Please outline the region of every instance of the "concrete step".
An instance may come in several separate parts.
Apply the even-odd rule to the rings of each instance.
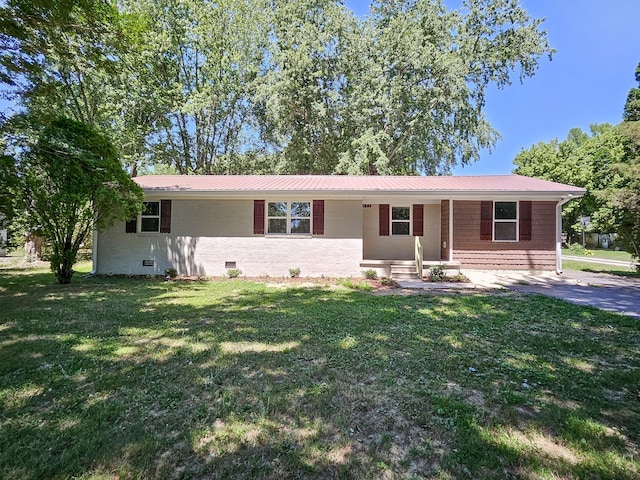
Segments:
[[[415,262],[407,261],[400,262],[394,262],[390,267],[391,278],[396,279],[417,279],[418,277],[416,270]]]
[[[415,279],[419,279],[418,275],[415,271],[414,273],[392,273],[391,278],[395,280],[404,280]]]

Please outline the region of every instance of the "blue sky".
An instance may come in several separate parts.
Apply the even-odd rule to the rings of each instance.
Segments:
[[[636,85],[634,78],[635,69],[640,60],[640,0],[520,0],[531,16],[547,18],[542,27],[547,31],[551,46],[557,50],[552,61],[543,59],[535,76],[525,80],[523,84],[517,82],[503,90],[492,89],[488,94],[486,112],[490,122],[501,134],[503,138],[492,152],[483,152],[479,161],[469,166],[455,168],[454,174],[463,175],[511,173],[513,159],[523,148],[555,138],[564,139],[572,127],[579,127],[588,132],[590,123],[619,123],[628,91]],[[369,2],[361,0],[347,0],[346,5],[359,15],[367,14]]]

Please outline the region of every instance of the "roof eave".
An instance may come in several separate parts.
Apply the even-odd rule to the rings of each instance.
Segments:
[[[383,190],[379,189],[369,190],[304,189],[296,190],[200,190],[186,189],[180,190],[173,188],[154,187],[143,189],[146,195],[152,196],[163,195],[169,195],[173,198],[239,198],[276,197],[301,197],[318,196],[338,198],[351,198],[358,199],[368,197],[410,197],[423,196],[428,198],[455,199],[498,198],[513,197],[549,199],[579,198],[585,194],[585,190],[555,191],[507,190]]]

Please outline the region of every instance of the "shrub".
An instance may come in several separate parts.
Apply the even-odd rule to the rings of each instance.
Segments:
[[[584,246],[582,244],[578,243],[574,243],[569,246],[569,252],[573,255],[585,255],[586,250]]]
[[[167,268],[165,271],[165,276],[172,279],[177,277],[177,270],[174,268]]]
[[[300,268],[296,267],[297,268],[290,268],[289,271],[289,276],[292,278],[298,278],[300,275]]]
[[[444,265],[438,264],[430,267],[429,271],[430,279],[433,282],[441,282],[445,280],[446,278],[446,273],[443,266]]]
[[[239,277],[242,273],[243,272],[239,269],[228,269],[227,272],[228,277],[231,278],[235,278]]]
[[[455,282],[463,283],[467,281],[467,278],[461,273],[459,273],[452,277],[452,280]]]
[[[367,269],[362,272],[363,275],[366,279],[373,280],[377,279],[377,272],[373,269]]]
[[[387,286],[392,286],[394,285],[394,281],[390,278],[386,277],[382,277],[380,281],[382,285]]]

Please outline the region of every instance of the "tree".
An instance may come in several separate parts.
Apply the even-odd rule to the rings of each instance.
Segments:
[[[149,137],[161,117],[159,111],[160,105],[154,101],[154,93],[159,88],[148,81],[149,75],[145,75],[145,66],[148,59],[140,49],[144,25],[137,16],[121,14],[113,2],[102,0],[72,0],[65,2],[46,0],[10,0],[0,10],[0,44],[8,54],[0,57],[0,81],[5,84],[5,91],[10,98],[19,100],[24,111],[43,116],[63,115],[108,132],[126,167],[134,176],[139,166],[149,157]]]
[[[263,64],[268,32],[264,19],[268,9],[267,3],[259,0],[226,0],[219,2],[204,2],[185,0],[122,1],[124,14],[137,16],[144,24],[144,30],[138,38],[137,48],[145,62],[137,64],[141,70],[135,75],[140,79],[146,78],[151,89],[146,96],[162,107],[162,120],[158,124],[151,137],[153,161],[173,166],[181,174],[198,173],[202,174],[225,173],[230,160],[252,149],[253,118],[250,92]]]
[[[628,95],[623,114],[623,121],[619,126],[619,131],[623,140],[624,152],[623,158],[612,164],[612,169],[618,177],[618,181],[607,186],[601,193],[601,197],[611,205],[620,237],[625,246],[633,255],[636,261],[640,261],[640,88],[631,88]],[[640,87],[640,62],[635,71],[635,79]],[[637,267],[640,271],[640,262]]]
[[[455,163],[468,163],[478,158],[480,149],[493,146],[498,136],[484,116],[485,91],[491,83],[501,88],[510,84],[512,75],[518,68],[520,80],[533,74],[541,57],[552,53],[539,19],[532,19],[516,0],[468,0],[462,10],[447,10],[440,0],[398,0],[374,2],[371,15],[360,22],[338,2],[330,0],[305,0],[300,2],[277,2],[274,15],[273,56],[262,95],[271,129],[286,160],[294,172],[367,174],[389,174],[448,173]]]
[[[361,32],[355,16],[339,2],[332,0],[302,0],[295,2],[275,2],[271,22],[270,63],[264,76],[257,80],[257,108],[261,116],[263,138],[283,157],[284,171],[288,173],[328,174],[334,173],[339,156],[347,149],[352,132],[347,93],[353,70],[358,65],[348,64],[355,46],[351,43]]]
[[[617,128],[609,124],[591,125],[590,135],[577,128],[571,130],[566,140],[560,142],[555,139],[545,143],[541,142],[519,153],[514,160],[514,173],[582,187],[586,189],[585,195],[579,199],[569,203],[563,207],[563,229],[568,232],[570,238],[575,239],[581,228],[579,222],[581,216],[591,216],[590,229],[594,231],[615,232],[617,227],[613,221],[614,215],[612,205],[603,198],[601,193],[610,186],[619,184],[621,177],[610,167],[614,164],[620,162],[624,156],[623,140]]]
[[[15,150],[15,162],[20,196],[17,200],[22,213],[22,220],[29,231],[39,235],[52,246],[51,267],[59,283],[70,283],[73,273],[73,269],[79,249],[92,233],[94,228],[101,230],[110,226],[116,221],[130,218],[141,210],[143,193],[122,168],[114,148],[106,136],[88,125],[63,117],[59,117],[41,124],[26,122],[32,130],[23,130]]]
[[[48,64],[47,54],[55,50],[60,57],[73,57],[77,52],[69,48],[68,36],[82,35],[84,38],[93,40],[94,48],[100,48],[102,36],[105,32],[106,22],[115,12],[113,5],[108,0],[68,0],[64,1],[46,0],[5,0],[0,7],[0,59],[0,82],[17,89],[14,93],[24,93],[34,86],[32,82],[45,74]],[[85,54],[91,53],[88,49]]]

